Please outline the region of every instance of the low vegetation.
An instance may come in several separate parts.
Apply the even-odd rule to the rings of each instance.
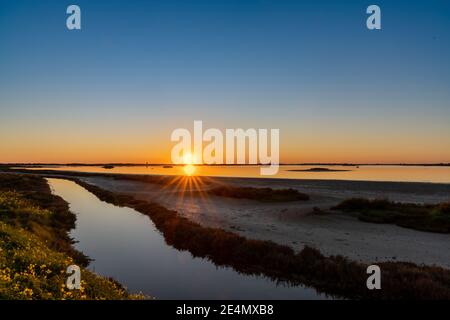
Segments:
[[[263,202],[281,202],[305,200],[309,200],[309,196],[305,194],[301,193],[297,190],[289,188],[289,189],[256,188],[252,187],[241,187],[225,186],[221,186],[208,190],[208,193],[219,196],[242,199],[248,199],[255,200]]]
[[[103,278],[83,268],[81,272],[81,288],[77,290],[68,290],[65,284],[66,276],[66,267],[74,263],[73,259],[64,254],[51,250],[35,235],[21,228],[14,227],[0,221],[0,299],[79,299],[118,299],[141,298],[137,296],[130,296],[122,286],[113,280]]]
[[[68,204],[61,198],[52,194],[48,185],[44,179],[38,176],[32,175],[6,174],[0,174],[0,192],[3,192],[0,201],[0,220],[17,227],[21,227],[31,232],[37,236],[51,248],[59,252],[64,252],[71,256],[77,264],[85,266],[89,263],[89,259],[83,254],[73,248],[73,240],[68,236],[69,231],[75,227],[76,216],[69,211]],[[39,214],[33,214],[40,210],[44,210]],[[42,214],[45,210],[46,214]]]
[[[218,265],[229,266],[242,273],[264,275],[278,281],[294,285],[302,284],[314,287],[321,292],[346,298],[365,299],[450,299],[450,271],[439,267],[418,266],[410,263],[394,262],[377,263],[383,271],[382,290],[368,290],[366,286],[367,274],[367,264],[351,261],[341,256],[324,256],[318,250],[307,247],[297,254],[292,248],[274,243],[269,241],[251,240],[221,229],[204,227],[181,216],[175,211],[169,210],[157,204],[137,199],[128,195],[113,193],[92,185],[73,179],[77,183],[84,187],[102,200],[120,206],[127,206],[149,216],[155,225],[162,233],[167,243],[180,250],[188,250],[193,256],[206,258]]]
[[[88,258],[71,247],[73,243],[67,233],[74,225],[75,217],[68,209],[67,204],[62,199],[51,194],[47,184],[43,178],[34,176],[10,175],[0,174],[0,299],[122,299],[143,298],[139,296],[129,295],[123,287],[112,279],[103,278],[81,267],[81,274],[82,281],[80,290],[68,290],[65,285],[66,277],[66,268],[73,263],[85,267],[89,262]]]
[[[424,231],[444,233],[450,233],[450,203],[445,203],[433,205],[428,205],[401,203],[393,202],[386,200],[370,200],[359,198],[353,198],[344,201],[332,209],[350,213],[355,213],[359,219],[366,222],[395,224],[404,227]]]

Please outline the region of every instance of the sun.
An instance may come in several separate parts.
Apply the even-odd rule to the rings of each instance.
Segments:
[[[183,162],[185,165],[183,169],[184,169],[185,175],[190,176],[192,176],[195,172],[195,166],[192,164],[196,161],[195,160],[194,156],[190,153],[186,153],[183,157]]]
[[[188,176],[192,176],[195,172],[195,166],[191,165],[192,164],[188,164],[186,165],[185,165],[183,169],[184,169],[185,174]]]

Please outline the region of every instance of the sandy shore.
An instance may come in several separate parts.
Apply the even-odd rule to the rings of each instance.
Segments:
[[[345,181],[303,180],[279,180],[224,178],[214,179],[214,183],[225,183],[242,186],[282,188],[294,188],[311,196],[311,200],[285,203],[261,203],[256,201],[226,198],[197,193],[181,192],[179,187],[165,187],[160,185],[126,180],[116,180],[104,177],[85,177],[81,179],[110,191],[128,193],[139,199],[155,201],[168,208],[176,210],[184,216],[205,226],[219,227],[255,239],[271,240],[301,250],[305,244],[317,248],[326,255],[342,255],[355,260],[366,262],[389,261],[405,261],[429,265],[437,265],[450,269],[450,255],[444,253],[450,252],[450,235],[417,231],[392,225],[365,223],[347,215],[336,213],[321,215],[313,215],[311,210],[315,207],[325,210],[345,199],[352,197],[383,198],[403,202],[434,203],[450,200],[450,185],[441,184]],[[200,191],[211,186],[190,187],[194,191]]]

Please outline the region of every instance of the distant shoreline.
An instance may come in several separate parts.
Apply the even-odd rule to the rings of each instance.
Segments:
[[[162,166],[184,166],[184,164],[158,163],[120,163],[108,162],[106,163],[0,163],[0,167],[33,167],[56,166],[81,166],[92,167],[101,166],[130,167],[139,167]],[[412,166],[435,167],[450,167],[450,163],[281,163],[280,166],[349,166],[353,167],[362,166]],[[196,164],[196,166],[208,166],[215,167],[213,166],[228,167],[243,167],[264,166],[264,164]]]
[[[296,169],[288,170],[286,171],[295,172],[346,172],[351,171],[353,170],[341,169],[333,169],[318,167],[314,167],[316,168],[304,169]]]
[[[405,181],[381,180],[371,180],[333,179],[329,178],[319,179],[304,179],[272,178],[250,177],[228,176],[198,176],[209,181],[212,179],[222,181],[242,183],[260,183],[264,184],[269,182],[272,184],[285,184],[288,188],[300,182],[305,183],[333,183],[337,189],[345,189],[348,183],[360,185],[370,184],[376,186],[383,184],[385,188],[389,186],[397,187],[406,185],[413,186],[427,186],[432,185],[438,188],[446,188],[450,186],[450,182]],[[162,183],[168,179],[173,179],[184,175],[152,174],[123,173],[105,172],[97,172],[79,171],[65,170],[41,169],[13,168],[0,168],[0,173],[19,173],[43,175],[53,177],[62,177],[66,176],[79,177],[108,177],[116,179],[130,179],[136,181],[152,181],[156,183]],[[446,194],[450,194],[450,190],[445,189]]]

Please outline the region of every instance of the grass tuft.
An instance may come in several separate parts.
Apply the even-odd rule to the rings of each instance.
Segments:
[[[403,203],[392,202],[384,199],[371,200],[359,198],[353,198],[344,201],[331,209],[352,213],[356,213],[359,219],[363,221],[375,223],[389,223],[404,227],[423,231],[443,233],[450,233],[450,203],[443,203],[435,205],[427,205]]]

